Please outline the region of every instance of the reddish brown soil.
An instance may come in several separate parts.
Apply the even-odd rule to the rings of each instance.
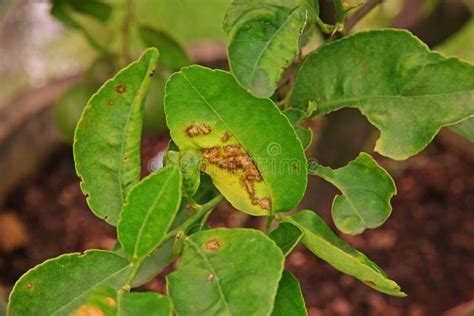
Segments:
[[[289,256],[288,269],[296,274],[302,285],[304,295],[311,315],[437,315],[474,298],[474,162],[465,160],[435,143],[418,156],[402,164],[383,159],[378,160],[395,174],[399,193],[393,200],[393,214],[384,226],[355,237],[342,236],[355,247],[364,252],[381,266],[391,278],[397,281],[408,294],[407,298],[393,298],[378,293],[352,278],[339,273],[300,246]],[[8,253],[0,252],[0,289],[7,293],[16,280],[28,269],[48,258],[67,252],[82,251],[89,248],[111,248],[114,244],[115,233],[112,228],[96,218],[89,212],[75,175],[69,148],[64,148],[42,172],[22,185],[11,194],[3,211],[12,210],[26,227],[28,243],[24,246]],[[212,226],[238,226],[246,223],[252,227],[261,226],[260,222],[224,205],[211,216]],[[166,146],[166,138],[147,137],[144,142],[144,174],[151,158]],[[148,288],[162,291],[164,287],[161,278],[149,283]],[[328,212],[323,212],[322,216],[329,220]]]

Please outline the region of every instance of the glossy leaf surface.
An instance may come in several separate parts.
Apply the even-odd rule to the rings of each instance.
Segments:
[[[294,215],[283,219],[299,227],[303,233],[302,243],[312,252],[317,256],[331,265],[338,270],[344,273],[355,277],[367,285],[379,291],[390,295],[403,297],[407,295],[400,290],[399,285],[387,278],[387,276],[380,267],[370,260],[361,252],[353,248],[333,233],[324,221],[317,215],[313,211],[301,211]]]
[[[181,198],[181,188],[182,182],[180,170],[176,165],[170,165],[150,175],[144,179],[131,190],[126,203],[121,214],[117,229],[119,241],[126,253],[134,259],[142,259],[148,255],[160,244],[172,223],[180,206]]]
[[[228,54],[231,69],[241,85],[255,96],[260,97],[270,97],[275,90],[285,68],[289,66],[299,51],[299,39],[310,16],[314,15],[312,8],[303,1],[288,1],[266,0],[262,1],[248,0],[236,0],[232,5],[226,15],[224,26],[229,36]]]
[[[272,231],[269,236],[280,248],[286,257],[290,253],[302,238],[303,234],[299,228],[287,222],[284,222],[279,224],[277,228]]]
[[[306,316],[307,313],[304,300],[298,280],[289,272],[283,271],[282,277],[280,281],[278,290],[277,295],[275,299],[275,304],[271,316],[286,316],[290,315],[295,316]]]
[[[10,316],[25,315],[69,315],[85,302],[91,290],[100,285],[108,286],[116,289],[122,287],[131,268],[127,260],[111,252],[98,250],[91,250],[82,254],[76,253],[63,255],[54,259],[50,259],[30,270],[18,280],[10,296],[8,311]]]
[[[238,85],[233,76],[226,72],[195,66],[191,66],[183,69],[171,77],[167,84],[165,100],[165,111],[172,139],[181,150],[200,149],[204,158],[203,170],[211,176],[215,185],[236,208],[253,215],[264,215],[274,212],[287,211],[295,207],[301,199],[306,187],[307,179],[307,165],[302,146],[288,120],[271,100],[255,98]]]
[[[326,45],[307,56],[299,69],[290,103],[295,107],[306,108],[309,102],[316,102],[317,106],[316,114],[322,114],[345,107],[357,107],[380,132],[380,137],[374,149],[385,156],[399,160],[405,159],[418,153],[428,145],[441,128],[457,123],[474,114],[474,66],[454,58],[446,58],[439,54],[431,51],[419,40],[408,32],[401,30],[382,30],[360,33]]]
[[[215,229],[199,232],[185,239],[183,252],[177,270],[167,276],[168,290],[178,315],[270,315],[282,273],[284,257],[282,253],[275,243],[260,231],[248,229]]]
[[[369,155],[365,153],[361,153],[356,159],[350,162],[345,166],[335,170],[315,163],[310,165],[310,174],[318,175],[338,188],[343,193],[334,198],[332,208],[332,215],[337,228],[345,233],[352,234],[358,234],[362,232],[367,228],[376,228],[383,224],[390,215],[392,210],[390,203],[391,198],[396,194],[396,187],[394,181],[386,171],[376,163],[376,161]]]
[[[74,157],[77,175],[82,179],[81,188],[93,213],[113,225],[117,225],[118,217],[129,190],[140,179],[140,147],[143,118],[143,101],[146,95],[150,81],[156,65],[158,54],[157,49],[148,49],[141,58],[121,71],[112,79],[106,82],[100,89],[89,101],[84,110],[75,132],[74,151]]]

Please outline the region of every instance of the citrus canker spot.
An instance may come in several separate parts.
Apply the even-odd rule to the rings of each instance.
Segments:
[[[220,244],[219,241],[214,239],[215,240],[208,241],[206,244],[206,248],[209,250],[214,251],[219,249],[220,248]]]
[[[33,286],[32,283],[28,282],[26,285],[27,290],[28,289],[32,289]]]
[[[121,94],[126,92],[127,90],[126,86],[121,84],[117,86],[116,87],[115,89],[117,93]]]
[[[116,301],[117,300],[112,299],[114,298],[108,297],[106,299],[106,303],[111,306],[114,307],[116,307],[117,306]]]
[[[196,125],[197,124],[192,124],[187,127],[185,131],[186,131],[187,136],[192,138],[193,137],[201,135],[205,135],[209,134],[212,130],[210,125],[203,123],[202,124]]]

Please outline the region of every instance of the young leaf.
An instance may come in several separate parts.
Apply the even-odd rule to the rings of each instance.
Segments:
[[[315,13],[311,7],[304,1],[263,0],[265,1],[245,0],[234,2],[226,15],[224,26],[229,36],[229,42],[228,53],[230,66],[239,83],[248,91],[258,97],[266,98],[271,96],[276,89],[284,68],[289,66],[299,51],[299,39],[308,21]]]
[[[272,240],[259,231],[248,229],[214,229],[200,232],[184,239],[184,248],[177,270],[167,276],[168,292],[173,302],[178,315],[269,315],[272,309],[274,300],[282,274],[284,258],[282,253]]]
[[[293,224],[300,228],[304,235],[302,241],[305,246],[317,256],[331,265],[338,270],[346,274],[353,276],[369,286],[379,291],[390,295],[402,297],[407,295],[400,291],[400,287],[393,281],[387,278],[386,274],[373,262],[368,259],[364,254],[353,248],[344,241],[335,235],[321,218],[313,212],[307,211],[301,211],[290,217],[284,217],[282,220]]]
[[[160,63],[167,67],[171,69],[177,69],[191,64],[191,61],[186,52],[184,48],[172,37],[166,33],[156,29],[146,26],[141,26],[139,29],[140,35],[145,45],[149,47],[155,47],[159,49],[160,53]]]
[[[118,308],[118,312],[117,316],[134,316],[138,315],[161,316],[173,316],[173,309],[171,301],[169,297],[160,295],[160,294],[152,292],[146,292],[142,293],[136,292],[126,293],[123,298]]]
[[[75,132],[74,151],[74,157],[77,175],[82,179],[81,188],[87,198],[88,204],[94,214],[111,224],[116,225],[122,206],[131,187],[139,181],[141,168],[140,163],[140,147],[143,117],[143,101],[147,92],[151,77],[154,71],[158,56],[158,51],[152,48],[145,51],[141,58],[122,70],[112,79],[106,82],[98,92],[90,99],[83,112]]]
[[[471,118],[466,119],[461,122],[454,125],[449,126],[449,130],[450,129],[459,135],[464,137],[467,139],[472,143],[474,143],[474,117],[469,117]]]
[[[200,185],[200,178],[201,174],[200,169],[202,162],[203,158],[201,152],[195,149],[191,149],[180,152],[180,156],[179,165],[183,175],[183,184],[184,190],[189,197],[193,197],[196,193]]]
[[[215,185],[236,208],[253,215],[266,215],[272,212],[286,211],[295,207],[302,197],[307,184],[307,163],[302,146],[288,120],[270,99],[256,99],[239,86],[231,74],[223,71],[215,71],[198,66],[192,66],[183,69],[171,77],[166,86],[165,111],[172,138],[181,150],[193,148],[201,150],[204,157],[203,170],[211,176]]]
[[[134,259],[141,260],[152,252],[161,242],[172,223],[179,208],[181,200],[181,189],[182,181],[179,168],[175,165],[168,165],[168,166],[142,180],[142,181],[131,190],[126,203],[120,216],[117,229],[118,239],[126,253]]]
[[[279,224],[277,228],[270,233],[269,236],[280,248],[286,257],[290,253],[299,242],[303,235],[300,229],[294,225],[284,222]]]
[[[130,271],[130,266],[127,260],[111,252],[98,250],[91,250],[82,254],[76,253],[63,255],[54,259],[50,259],[30,270],[17,281],[10,295],[8,310],[9,315],[69,315],[85,302],[91,290],[101,284],[116,289],[123,285]]]
[[[310,101],[316,102],[317,106],[316,114],[322,114],[344,107],[357,107],[380,132],[380,138],[377,142],[375,149],[383,155],[398,160],[402,160],[414,155],[425,148],[442,127],[454,124],[474,114],[474,66],[454,58],[446,58],[439,54],[431,51],[420,41],[408,32],[401,30],[383,30],[360,33],[329,44],[306,57],[297,74],[291,100],[291,105],[305,109]]]
[[[390,215],[392,208],[390,204],[390,200],[396,193],[396,187],[394,181],[386,171],[376,163],[376,161],[369,155],[365,153],[361,153],[357,158],[345,166],[336,170],[317,164],[310,164],[310,168],[309,173],[321,177],[335,186],[341,191],[343,195],[337,195],[333,201],[332,214],[336,227],[343,232],[349,234],[358,234],[362,232],[367,228],[376,228],[383,224]]]
[[[295,316],[308,316],[306,309],[304,300],[298,280],[289,272],[283,271],[282,277],[279,284],[277,295],[275,299],[274,307],[271,316],[286,316],[290,315]]]

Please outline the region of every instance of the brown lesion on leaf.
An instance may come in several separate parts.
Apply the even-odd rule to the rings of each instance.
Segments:
[[[149,77],[153,77],[155,73],[155,70],[151,70],[149,74]]]
[[[364,281],[367,285],[372,286],[376,286],[376,285],[373,281],[367,280]]]
[[[115,308],[117,305],[116,300],[110,297],[107,297],[106,299],[106,303],[111,306]]]
[[[227,132],[226,132],[222,135],[221,140],[224,143],[229,141],[231,137],[231,135]]]
[[[234,174],[241,171],[240,181],[243,187],[248,194],[252,204],[260,206],[262,209],[271,210],[271,200],[268,198],[257,198],[255,188],[255,184],[264,181],[256,165],[249,155],[245,151],[241,149],[240,145],[227,145],[223,147],[215,147],[202,149],[204,160],[201,170],[205,169],[207,163],[215,165],[220,168],[230,172]]]
[[[194,124],[189,125],[185,130],[186,133],[188,137],[195,137],[201,135],[206,135],[210,133],[211,133],[212,130],[210,125],[203,123],[198,125]]]
[[[218,240],[214,239],[209,241],[206,243],[206,248],[209,250],[214,250],[212,251],[219,249],[220,247],[220,242]]]
[[[29,281],[26,285],[27,290],[28,289],[32,289],[33,287],[32,283],[30,282]]]
[[[115,89],[117,93],[121,94],[126,92],[127,91],[127,87],[125,85],[121,84],[119,85],[117,85]]]
[[[83,305],[79,307],[73,315],[76,316],[105,316],[104,312],[98,307],[89,305]]]
[[[207,281],[211,281],[214,280],[215,276],[213,273],[209,273],[207,277]]]

